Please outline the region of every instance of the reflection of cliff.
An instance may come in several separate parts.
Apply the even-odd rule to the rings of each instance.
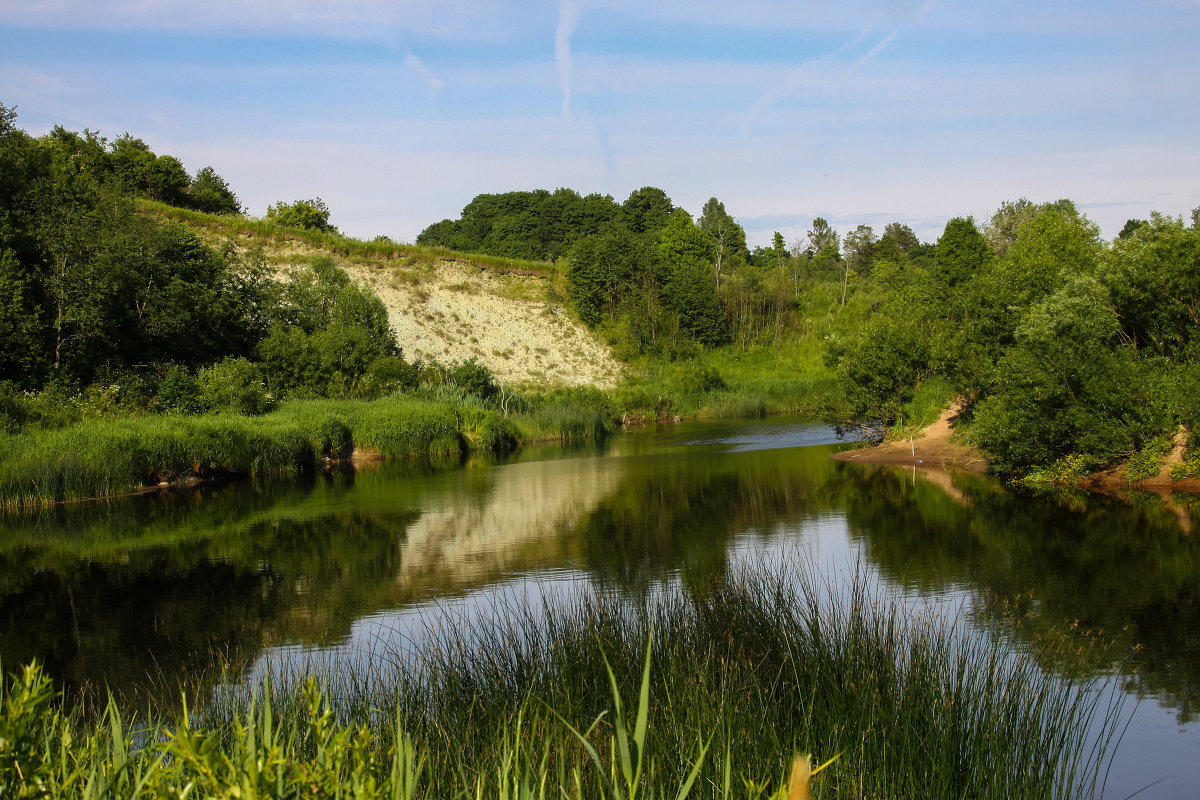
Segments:
[[[591,458],[511,464],[493,471],[491,489],[485,494],[445,493],[408,528],[401,547],[400,568],[396,578],[402,598],[463,590],[518,572],[578,560],[578,545],[565,535],[582,519],[615,492],[622,483],[624,472],[622,460]]]

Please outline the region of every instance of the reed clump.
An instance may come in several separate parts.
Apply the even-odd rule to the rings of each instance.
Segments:
[[[516,429],[497,412],[396,396],[374,401],[289,401],[274,412],[255,417],[224,413],[200,416],[160,415],[93,421],[57,430],[34,430],[4,437],[5,450],[0,456],[0,506],[27,506],[124,494],[161,483],[308,470],[327,460],[345,459],[358,448],[384,458],[456,455],[472,450],[505,451],[516,443]]]
[[[445,618],[403,652],[376,653],[325,666],[322,674],[277,671],[269,680],[233,684],[196,712],[136,721],[113,701],[100,719],[87,720],[55,708],[49,683],[33,666],[4,685],[0,733],[0,779],[19,796],[88,797],[250,797],[763,798],[814,797],[827,798],[1033,798],[1091,796],[1117,716],[1093,689],[1045,676],[1028,657],[935,613],[916,610],[902,598],[874,596],[860,580],[847,592],[784,569],[785,574],[741,571],[691,591],[667,589],[636,601],[608,594],[545,602],[539,607],[503,603],[472,624]]]

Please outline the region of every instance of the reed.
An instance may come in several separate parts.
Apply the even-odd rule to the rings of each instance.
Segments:
[[[386,458],[456,455],[471,450],[499,451],[512,447],[516,440],[515,428],[495,412],[397,396],[369,402],[316,400],[291,402],[260,418],[225,414],[203,416],[157,415],[111,420],[99,420],[57,430],[36,430],[5,437],[5,450],[0,456],[0,506],[27,506],[125,494],[157,483],[309,470],[325,459],[347,458],[356,448]]]
[[[102,718],[88,720],[56,709],[48,682],[32,667],[7,682],[0,724],[0,782],[53,797],[260,796],[610,798],[658,797],[749,798],[871,798],[1076,797],[1094,793],[1118,710],[1091,687],[1048,677],[1025,655],[900,597],[874,595],[862,580],[837,591],[804,572],[739,571],[691,593],[669,589],[635,600],[605,593],[531,606],[504,602],[470,626],[457,619],[430,625],[419,647],[325,666],[325,673],[283,672],[218,694],[203,708],[169,718],[143,713],[138,721],[112,700]],[[809,760],[794,753],[809,753],[824,764],[808,786]]]

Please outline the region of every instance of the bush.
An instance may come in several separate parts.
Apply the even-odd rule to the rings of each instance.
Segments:
[[[371,362],[358,384],[356,394],[363,398],[376,398],[399,391],[415,389],[418,384],[421,366],[407,363],[401,356],[380,356]]]
[[[200,403],[204,410],[211,412],[229,412],[248,415],[258,415],[269,411],[274,405],[274,398],[265,388],[259,367],[243,358],[228,358],[207,368],[201,369],[197,376]]]
[[[457,364],[448,369],[446,375],[447,381],[459,387],[469,394],[474,395],[484,400],[489,400],[498,393],[499,388],[494,381],[493,375],[489,369],[473,357],[465,361]]]
[[[165,410],[186,414],[199,414],[203,409],[200,394],[199,384],[195,378],[191,376],[185,368],[174,364],[168,371],[160,383],[158,394],[158,405]]]
[[[279,202],[269,207],[266,216],[266,220],[282,226],[329,233],[337,233],[337,228],[329,224],[330,211],[326,204],[319,198],[296,201],[292,203]]]

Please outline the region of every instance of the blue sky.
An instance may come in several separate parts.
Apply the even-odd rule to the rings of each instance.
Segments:
[[[409,242],[428,224],[456,215],[476,193],[564,186],[623,199],[635,188],[655,184],[693,214],[715,195],[761,245],[778,229],[792,242],[820,214],[844,233],[860,223],[908,222],[924,239],[935,240],[949,217],[969,214],[984,221],[1003,200],[1073,198],[1112,238],[1126,219],[1158,211],[1185,216],[1200,200],[1200,0],[973,0],[845,0],[841,2],[558,0],[511,2],[480,0],[190,0],[0,0],[0,102],[18,107],[19,125],[37,134],[55,125],[98,130],[112,139],[126,130],[195,169],[212,164],[256,216],[274,201],[321,196],[341,230],[363,238],[382,233]]]

